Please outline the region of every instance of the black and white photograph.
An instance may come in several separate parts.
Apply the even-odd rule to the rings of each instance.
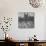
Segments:
[[[19,12],[18,15],[18,28],[34,28],[34,16],[35,16],[34,12]]]

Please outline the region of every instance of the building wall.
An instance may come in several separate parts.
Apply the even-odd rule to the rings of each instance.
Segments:
[[[28,37],[32,37],[34,34],[37,35],[37,39],[42,40],[44,40],[46,36],[44,35],[46,34],[45,31],[45,20],[46,22],[45,18],[46,12],[45,14],[46,10],[46,9],[44,5],[42,6],[44,7],[35,8],[31,7],[28,0],[0,0],[0,18],[1,20],[4,16],[8,17],[12,17],[13,18],[12,23],[12,25],[10,31],[7,32],[9,33],[15,38],[18,40],[26,40],[30,38]],[[18,26],[18,13],[20,12],[34,12],[35,14],[35,27],[32,29],[19,29]],[[4,39],[4,37],[2,37],[4,34],[2,30],[0,28],[0,36],[1,34],[0,39]],[[2,33],[3,33],[3,34],[2,35]]]

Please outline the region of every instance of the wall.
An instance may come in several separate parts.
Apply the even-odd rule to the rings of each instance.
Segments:
[[[35,9],[35,8],[33,8],[29,5],[29,1],[28,0],[16,0],[16,1],[15,0],[0,0],[0,19],[1,17],[6,16],[6,17],[13,17],[13,22],[12,22],[12,25],[10,31],[7,32],[10,33],[10,35],[12,35],[14,38],[16,38],[17,40],[26,40],[29,39],[29,37],[31,37],[35,34],[37,35],[37,37],[39,40],[44,40],[45,39],[45,35],[46,33],[45,33],[45,28],[44,27],[45,27],[45,16],[44,15],[46,15],[45,11],[46,12],[46,9],[45,6],[43,5],[43,7],[37,8]],[[18,28],[18,12],[35,12],[35,28],[32,29],[20,29]],[[2,39],[2,38],[5,39],[2,36],[0,36],[0,39]],[[2,31],[0,31],[1,32],[0,35],[2,35],[2,32],[4,34]],[[44,33],[45,33],[45,34]]]

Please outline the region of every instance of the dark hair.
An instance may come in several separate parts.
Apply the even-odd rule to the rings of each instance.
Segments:
[[[36,35],[33,36],[36,37]]]

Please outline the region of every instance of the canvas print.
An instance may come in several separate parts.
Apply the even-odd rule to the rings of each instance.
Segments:
[[[19,12],[18,15],[18,28],[34,28],[34,14],[35,16],[34,12]]]

